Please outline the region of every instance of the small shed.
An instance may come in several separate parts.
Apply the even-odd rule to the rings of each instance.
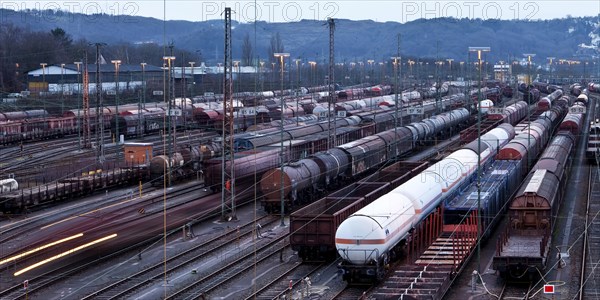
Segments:
[[[152,158],[153,150],[153,143],[137,143],[131,142],[124,144],[125,162],[132,164],[145,164],[149,163]]]

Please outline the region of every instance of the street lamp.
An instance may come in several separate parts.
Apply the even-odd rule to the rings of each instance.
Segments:
[[[145,105],[145,103],[143,107],[142,103],[146,101],[142,100],[145,98],[145,68],[146,64],[147,63],[144,62],[140,63],[142,71],[142,94],[140,98],[138,100],[138,137],[142,137],[143,135],[143,129],[142,114],[142,110]]]
[[[43,71],[42,86],[48,86],[45,79],[45,69],[47,65],[47,63],[40,63],[40,67],[41,66]],[[46,100],[42,99],[43,107],[44,110],[46,110],[45,107],[45,101]],[[40,95],[42,95],[42,91],[41,93],[40,91]],[[43,94],[44,96],[45,94],[45,93]],[[42,98],[44,98],[43,96]]]
[[[189,63],[190,64],[191,68],[192,85],[191,96],[193,99],[195,92],[195,83],[194,72],[194,68],[195,62],[191,61],[187,63]]]
[[[118,109],[119,105],[119,67],[121,63],[121,60],[111,60],[111,63],[113,63],[115,67],[115,89],[116,109],[115,114],[116,120],[116,126],[115,130],[116,134],[116,144],[119,144],[120,140],[119,131],[119,113]],[[119,156],[119,151],[117,147],[117,159]]]
[[[288,53],[274,53],[274,57],[280,59],[280,66],[281,66],[280,70],[281,92],[280,100],[281,102],[280,136],[281,142],[281,150],[280,154],[281,160],[281,217],[281,226],[285,226],[284,218],[285,214],[284,213],[285,209],[284,194],[284,142],[284,136],[283,132],[284,128],[283,124],[284,118],[284,114],[285,104],[283,96],[283,92],[284,86],[283,84],[284,80],[284,58],[291,55]]]
[[[64,112],[64,70],[65,64],[63,63],[59,66],[61,66],[61,97],[60,95],[61,101],[61,116]]]
[[[354,71],[355,65],[356,67],[356,62],[351,62],[349,63],[350,67],[350,72],[351,82],[354,83],[356,82],[354,81],[356,76],[355,77]]]
[[[238,84],[238,92],[241,91],[240,71],[240,65],[241,61],[235,60],[233,61],[232,61],[237,72],[237,78],[236,80]]]
[[[523,54],[526,58],[527,56],[528,64],[528,86],[532,83],[531,76],[531,61],[533,57],[537,54],[527,53],[529,54]],[[530,111],[528,108],[528,148],[530,148],[530,142],[531,120]],[[529,171],[529,169],[531,162],[530,151],[528,151],[527,160],[527,167]],[[532,96],[528,95],[528,105],[531,106],[531,97]]]
[[[145,109],[145,105],[146,89],[145,70],[147,63],[143,62],[141,63],[140,63],[142,70],[142,99],[141,97],[142,103],[142,109]]]
[[[260,63],[260,82],[261,86],[260,90],[261,92],[264,91],[264,87],[265,73],[265,69],[264,67],[265,61],[260,60],[262,61],[258,62]]]
[[[416,62],[412,60],[408,60],[408,62],[410,70],[410,76],[413,77],[414,77],[413,74],[413,66]]]
[[[360,61],[358,63],[360,67],[360,84],[362,84],[365,76],[364,75],[364,62]]]
[[[78,139],[78,143],[79,151],[81,151],[81,134],[80,125],[81,121],[80,114],[80,107],[82,99],[79,96],[82,96],[82,87],[80,81],[80,77],[81,79],[80,73],[82,62],[78,61],[74,62],[77,68],[77,74],[78,92],[78,102],[77,109],[78,107],[77,123]]]
[[[299,117],[298,110],[299,106],[300,88],[300,79],[299,64],[301,61],[301,59],[294,59],[294,61],[296,64],[296,87],[295,85],[296,92],[295,96],[296,100],[296,125],[299,126]]]
[[[171,133],[172,135],[171,126],[172,111],[171,78],[171,67],[172,63],[175,59],[175,56],[163,56],[163,60],[167,62],[168,72],[167,90],[164,94],[164,100],[167,101],[167,118],[168,140],[168,158],[170,162],[172,155],[172,144]],[[171,186],[171,165],[169,162],[167,165],[168,170],[167,177],[167,186]]]
[[[371,77],[373,77],[373,66],[374,60],[370,59],[366,61],[369,65],[369,74],[367,75],[370,80],[371,80]]]
[[[317,64],[316,61],[311,61],[307,62],[309,63],[311,67],[311,71],[310,86],[314,86],[314,82],[316,65]]]
[[[273,83],[276,81],[274,80],[275,76],[274,70],[276,63],[274,62],[270,63],[272,64],[272,70],[271,74],[270,78],[271,76],[271,81],[270,86],[272,90],[274,90],[273,85]]]
[[[528,53],[527,54],[523,54],[523,56],[527,57],[528,65],[528,70],[527,83],[528,85],[532,83],[531,74],[531,62],[532,58],[536,56],[536,54]]]
[[[550,82],[552,82],[553,62],[553,60],[557,57],[547,57],[547,58],[549,61],[550,77]]]
[[[385,80],[384,75],[383,77],[385,63],[384,62],[380,62],[378,63],[380,67],[379,77],[379,81],[383,84],[385,84]]]
[[[449,74],[451,80],[453,78],[452,73],[452,62],[455,60],[450,58],[445,60],[449,63]]]
[[[395,129],[399,126],[397,121],[399,117],[400,119],[400,124],[402,124],[402,107],[403,101],[402,96],[398,94],[403,92],[399,89],[398,76],[399,65],[401,62],[401,57],[398,55],[390,58],[394,60],[393,62],[394,74],[394,81],[395,99],[396,115],[395,117],[396,123],[394,127]],[[400,104],[400,116],[398,116],[398,107]],[[395,134],[396,136],[396,131]]]
[[[477,256],[478,268],[477,272],[481,275],[481,260],[480,262],[481,243],[480,238],[482,234],[481,229],[481,185],[481,117],[481,109],[480,104],[483,99],[481,99],[481,87],[482,86],[478,85],[478,98],[477,113],[478,119],[477,123],[478,137],[478,146],[477,177],[477,238]],[[469,55],[471,51],[472,52],[476,52],[478,57],[479,67],[479,81],[481,84],[482,77],[481,73],[482,65],[481,63],[482,59],[481,57],[483,52],[490,52],[492,48],[488,47],[468,47]]]

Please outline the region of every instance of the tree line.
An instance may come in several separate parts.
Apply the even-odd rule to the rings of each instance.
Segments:
[[[16,26],[10,23],[4,23],[0,28],[0,92],[18,92],[27,89],[27,72],[40,68],[40,63],[45,63],[49,65],[72,64],[77,61],[85,62],[86,55],[88,64],[94,64],[96,52],[96,43],[101,41],[89,41],[84,39],[74,40],[71,35],[61,28],[57,27],[49,32],[39,32]],[[119,59],[124,64],[138,64],[142,62],[157,66],[162,66],[164,54],[186,58],[175,62],[177,67],[181,62],[187,65],[189,61],[201,61],[201,52],[192,52],[178,48],[171,43],[169,47],[153,43],[136,44],[126,43],[118,44],[109,44],[101,46],[101,53],[107,62],[113,59]]]

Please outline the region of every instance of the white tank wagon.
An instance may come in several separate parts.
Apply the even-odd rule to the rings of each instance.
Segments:
[[[468,183],[477,171],[478,159],[478,153],[481,153],[481,165],[491,162],[498,149],[515,136],[514,128],[509,124],[502,124],[481,137],[481,144],[475,141],[454,152],[447,157],[406,182],[391,192],[374,201],[350,216],[339,225],[335,237],[336,248],[343,261],[340,267],[344,269],[344,279],[351,281],[359,278],[382,279],[385,274],[385,266],[401,252],[406,240],[417,224],[427,217],[444,199],[458,192],[463,184]]]

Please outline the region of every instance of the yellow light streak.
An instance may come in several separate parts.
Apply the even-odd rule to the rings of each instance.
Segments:
[[[15,277],[40,266],[68,255],[72,254],[83,249],[110,239],[114,238],[118,235],[116,233],[93,241],[77,247],[64,252],[34,264],[14,273]]]
[[[78,238],[83,236],[83,232],[75,235],[63,239],[52,242],[25,252],[5,259],[4,260],[0,260],[0,265],[6,264],[7,263],[21,258],[30,255],[34,253],[45,249],[56,245],[73,239]]]

